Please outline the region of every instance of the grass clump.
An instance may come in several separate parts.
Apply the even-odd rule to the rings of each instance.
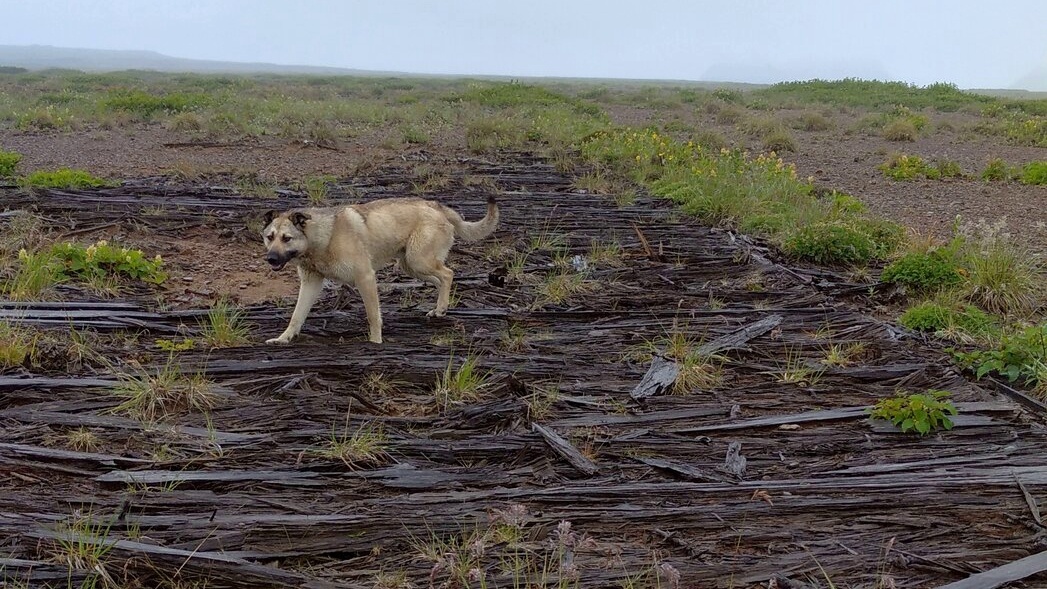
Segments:
[[[209,310],[206,321],[202,326],[202,339],[213,349],[239,346],[247,343],[249,331],[244,323],[245,313],[225,299],[221,299]]]
[[[939,429],[950,430],[954,426],[951,417],[957,415],[958,411],[954,404],[948,399],[950,392],[938,390],[931,390],[926,393],[906,394],[902,391],[890,398],[880,400],[868,412],[872,418],[886,420],[898,427],[904,433],[915,432],[922,436]]]
[[[388,441],[381,425],[371,424],[364,424],[351,433],[349,431],[349,414],[347,413],[344,427],[340,436],[334,431],[319,452],[324,458],[341,460],[349,469],[360,465],[375,464],[382,462],[387,455]]]
[[[1022,169],[1018,180],[1023,184],[1030,185],[1047,185],[1047,160],[1027,163]]]
[[[965,242],[961,260],[967,273],[963,288],[968,299],[991,313],[1007,315],[1024,315],[1032,311],[1039,303],[1041,292],[1041,268],[1027,249],[1003,235],[988,235],[978,239]]]
[[[97,188],[112,185],[109,181],[93,176],[88,171],[66,168],[61,168],[53,171],[40,170],[34,171],[22,178],[21,183],[25,188],[44,188],[67,189]]]
[[[0,178],[9,177],[14,176],[15,170],[22,158],[21,154],[11,151],[0,149]]]
[[[1005,181],[1010,180],[1020,175],[1020,171],[1008,165],[1000,158],[991,158],[983,171],[980,176],[983,180],[988,182],[993,181]]]
[[[883,131],[884,138],[890,141],[901,142],[901,141],[912,142],[916,140],[919,132],[916,126],[911,120],[901,119],[897,119],[891,121],[884,126]]]
[[[7,369],[21,367],[31,361],[36,349],[37,337],[34,333],[5,321],[0,321],[0,369]]]
[[[49,252],[30,252],[23,248],[18,253],[18,263],[12,276],[5,280],[0,290],[14,300],[28,300],[42,297],[53,287],[65,279],[60,265]]]
[[[450,407],[465,402],[477,399],[481,393],[489,384],[490,374],[479,368],[477,356],[469,355],[456,370],[453,366],[453,358],[449,360],[446,368],[436,383],[434,393],[438,406],[445,410]]]
[[[910,291],[916,293],[925,293],[955,286],[962,282],[963,276],[952,255],[942,250],[935,250],[930,252],[911,252],[889,264],[884,270],[881,279],[885,282],[903,285]]]
[[[214,406],[215,396],[212,390],[213,384],[201,374],[186,374],[178,366],[171,356],[165,364],[152,371],[143,368],[118,375],[119,382],[114,388],[114,395],[126,399],[114,410],[142,421],[151,422],[166,418],[181,411],[192,410],[206,411]]]

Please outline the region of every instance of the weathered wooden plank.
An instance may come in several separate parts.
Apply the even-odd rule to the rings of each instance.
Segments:
[[[994,589],[1009,583],[1020,580],[1038,573],[1047,571],[1047,551],[1043,551],[986,571],[972,575],[965,579],[944,585],[940,585],[938,589]]]
[[[576,469],[582,473],[590,476],[599,472],[599,467],[592,461],[583,455],[572,445],[566,440],[554,432],[536,423],[532,423],[532,430],[539,434],[544,441],[558,454],[566,460]]]
[[[653,358],[651,365],[639,383],[630,394],[633,399],[640,400],[662,393],[672,387],[678,377],[680,369],[677,363],[656,354]]]
[[[808,411],[796,414],[771,416],[713,425],[676,429],[676,433],[704,433],[720,431],[728,431],[795,424],[856,419],[868,417],[868,407],[850,407],[841,409]],[[959,403],[955,405],[961,413],[953,418],[955,426],[987,425],[993,422],[987,418],[979,416],[964,415],[969,412],[1005,412],[1012,413],[1017,409],[1014,405],[1007,403]]]
[[[159,484],[192,482],[225,483],[251,481],[300,485],[324,485],[323,481],[318,481],[319,473],[306,471],[257,470],[245,471],[222,470],[212,471],[176,471],[150,470],[132,471],[113,471],[94,477],[95,481],[103,483],[140,484]]]
[[[196,551],[169,548],[135,541],[39,530],[27,532],[26,536],[42,539],[73,541],[83,546],[111,546],[113,550],[150,557],[173,560],[181,566],[204,567],[212,571],[220,570],[234,577],[239,576],[247,580],[261,581],[280,587],[294,587],[329,588],[334,589],[335,585],[306,577],[297,573],[255,563],[216,552]]]
[[[0,455],[14,455],[40,459],[49,459],[73,461],[93,462],[105,466],[114,466],[118,464],[147,464],[153,461],[114,455],[89,452],[81,452],[59,449],[0,442]]]

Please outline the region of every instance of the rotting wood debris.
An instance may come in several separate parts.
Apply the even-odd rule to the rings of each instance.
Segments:
[[[1037,506],[1047,488],[1047,442],[1041,414],[957,373],[943,351],[865,313],[854,295],[870,288],[829,270],[784,265],[758,243],[728,232],[696,226],[664,203],[643,198],[619,209],[609,197],[574,192],[568,181],[539,160],[521,156],[501,165],[465,161],[469,175],[491,179],[502,191],[502,226],[494,239],[515,253],[528,252],[535,242],[557,242],[567,253],[537,248],[514,274],[488,280],[503,264],[481,244],[461,245],[452,255],[460,304],[441,320],[427,320],[419,305],[398,306],[395,293],[410,291],[431,302],[432,290],[390,274],[382,289],[387,343],[379,348],[365,343],[360,305],[317,308],[294,346],[183,351],[178,366],[207,375],[220,389],[210,416],[187,411],[154,425],[114,413],[113,371],[89,364],[77,373],[10,371],[0,377],[0,576],[32,587],[79,582],[93,573],[64,565],[61,539],[108,545],[105,569],[113,575],[129,572],[144,584],[207,579],[207,587],[372,587],[402,574],[419,588],[446,582],[468,554],[490,586],[513,586],[505,563],[513,554],[532,567],[552,561],[555,575],[577,574],[579,587],[618,587],[627,577],[666,587],[667,566],[679,572],[682,587],[824,586],[826,575],[838,587],[933,588],[963,579],[1015,561],[1003,574],[1026,576],[1027,587],[1047,586],[1030,563],[1042,560],[1044,533]],[[162,234],[206,224],[233,236],[245,233],[245,218],[267,208],[302,205],[305,198],[288,190],[263,201],[222,188],[148,178],[97,191],[0,192],[4,209],[29,208],[77,233],[132,220]],[[155,368],[168,360],[148,343],[193,330],[207,309],[160,310],[145,295],[101,302],[70,290],[62,302],[0,303],[0,319],[47,328],[141,332],[139,355]],[[948,389],[962,410],[954,431],[918,439],[869,422],[863,408],[896,390]],[[719,384],[671,395],[650,362],[681,368],[658,353],[674,332],[697,346],[726,342],[703,351],[723,357]],[[562,303],[541,302],[542,277],[573,272],[571,257],[587,260],[593,240],[621,244],[621,265],[587,261],[590,290]],[[436,407],[432,392],[441,374],[471,353],[491,379],[476,399]],[[411,187],[406,170],[389,170],[334,189],[335,200],[399,195]],[[346,462],[323,452],[324,446],[357,432],[381,430],[387,445],[377,461]],[[255,342],[283,328],[289,309],[255,307],[246,309]],[[827,346],[861,344],[853,365],[832,367],[819,363]],[[482,214],[482,197],[437,193],[468,217]],[[97,436],[96,448],[74,451],[62,440],[81,425]],[[74,522],[88,518],[107,532],[92,536]],[[494,533],[507,527],[523,531],[511,541]],[[141,215],[146,207],[164,207],[165,215]]]

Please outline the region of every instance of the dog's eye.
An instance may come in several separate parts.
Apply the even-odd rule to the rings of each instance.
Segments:
[[[287,243],[292,240],[291,236],[287,235],[283,235],[281,238],[282,242]]]
[[[265,236],[265,240],[268,241],[272,241],[273,239],[273,234],[270,234]]]

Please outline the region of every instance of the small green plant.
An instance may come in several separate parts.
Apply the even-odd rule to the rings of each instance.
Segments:
[[[954,286],[962,282],[963,277],[958,266],[949,254],[939,249],[927,253],[921,252],[911,252],[888,265],[884,270],[881,278],[885,282],[903,285],[913,293],[925,293]]]
[[[243,311],[235,307],[227,299],[219,299],[209,311],[206,322],[202,325],[202,337],[212,349],[233,347],[245,344],[248,340],[248,330],[244,323],[245,315]]]
[[[98,188],[112,185],[109,181],[93,176],[88,171],[66,168],[62,168],[52,171],[38,170],[26,175],[21,181],[22,186],[29,188],[81,189],[86,188]]]
[[[11,151],[0,149],[0,178],[10,177],[14,176],[15,170],[22,158],[21,154]]]
[[[143,421],[151,422],[166,418],[175,413],[186,410],[208,411],[214,404],[215,396],[212,390],[213,384],[201,374],[186,374],[179,367],[173,357],[169,357],[165,364],[152,370],[144,368],[135,369],[129,372],[118,374],[119,383],[113,389],[114,395],[126,399],[113,410]]]
[[[950,416],[958,415],[958,410],[952,402],[947,399],[950,395],[948,391],[931,390],[924,394],[906,394],[902,391],[890,398],[882,399],[874,406],[868,410],[872,418],[886,420],[900,428],[903,433],[914,432],[924,435],[940,429],[951,430],[954,424]]]
[[[1047,161],[1031,162],[1023,166],[1019,179],[1022,184],[1031,185],[1047,185]]]
[[[1047,362],[1047,324],[1041,324],[1002,335],[998,345],[992,349],[956,353],[956,357],[961,364],[974,371],[977,378],[981,378],[991,372],[998,373],[1012,382],[1022,379],[1026,383],[1038,386],[1047,381],[1042,379],[1047,374],[1041,369]]]
[[[447,366],[436,383],[434,394],[438,405],[445,410],[452,406],[468,401],[477,399],[481,393],[489,384],[490,374],[479,368],[477,356],[469,355],[456,370],[453,366],[453,358],[449,359]]]
[[[152,259],[147,259],[141,250],[111,245],[104,239],[87,247],[74,243],[59,243],[51,247],[50,256],[59,264],[61,277],[85,281],[109,276],[127,278],[153,284],[161,284],[166,280],[167,274],[161,270],[163,262],[159,254]]]
[[[196,344],[195,340],[190,338],[186,338],[179,342],[169,339],[158,339],[154,342],[156,347],[161,350],[169,353],[187,351],[194,349]]]

